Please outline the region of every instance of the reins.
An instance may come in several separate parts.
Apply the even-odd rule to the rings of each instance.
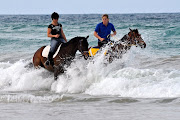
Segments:
[[[83,39],[82,39],[80,40],[79,41],[80,46],[79,50],[83,56],[85,53],[88,53],[88,51],[83,51],[82,49],[82,45]]]

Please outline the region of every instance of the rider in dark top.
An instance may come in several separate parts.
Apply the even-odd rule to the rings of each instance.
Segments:
[[[48,58],[45,64],[48,65],[50,65],[50,63],[53,67],[54,63],[53,60],[53,56],[57,49],[60,43],[66,43],[67,41],[67,40],[63,31],[62,26],[62,25],[58,23],[59,16],[58,13],[54,12],[54,14],[53,12],[51,16],[52,20],[52,23],[48,26],[47,35],[49,37],[51,37],[51,46],[48,56]]]
[[[59,24],[55,25],[51,24],[47,27],[51,29],[51,34],[54,35],[59,34],[60,36],[58,38],[54,37],[50,38],[52,39],[56,39],[57,40],[61,37],[62,39],[61,30],[62,25],[58,23]]]

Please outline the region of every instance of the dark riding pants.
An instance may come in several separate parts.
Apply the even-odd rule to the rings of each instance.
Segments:
[[[101,47],[109,42],[106,40],[102,41],[98,41],[98,46]]]

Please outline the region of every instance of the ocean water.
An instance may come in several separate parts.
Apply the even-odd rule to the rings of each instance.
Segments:
[[[144,49],[133,47],[120,59],[114,60],[111,64],[107,64],[107,61],[102,52],[93,58],[85,60],[79,56],[80,52],[77,52],[77,56],[69,67],[66,67],[65,73],[59,76],[58,80],[54,82],[52,73],[42,68],[37,69],[25,67],[30,63],[36,50],[42,46],[50,44],[50,38],[47,37],[47,27],[51,22],[50,15],[0,15],[0,101],[0,120],[50,120],[85,120],[148,120],[179,120],[180,116],[180,28],[180,13],[164,13],[152,14],[109,14],[110,20],[115,26],[117,33],[116,38],[121,38],[129,32],[129,28],[133,29],[137,29],[148,46]],[[71,15],[60,15],[59,21],[63,26],[64,32],[68,40],[77,36],[88,36],[89,47],[97,45],[97,39],[92,35],[96,26],[101,20],[101,15],[97,14],[75,14]]]

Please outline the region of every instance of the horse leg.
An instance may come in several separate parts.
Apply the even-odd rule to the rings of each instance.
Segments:
[[[62,65],[55,66],[54,64],[54,80],[57,80],[59,74],[64,73],[64,69]]]
[[[109,56],[108,62],[111,63],[112,63],[113,60],[113,56]]]
[[[33,62],[35,68],[37,68],[44,67],[41,61],[41,59],[35,59]]]

